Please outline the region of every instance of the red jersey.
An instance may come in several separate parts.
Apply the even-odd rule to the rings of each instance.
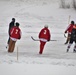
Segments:
[[[21,37],[21,31],[19,27],[15,26],[10,30],[10,37],[18,39],[22,38]]]
[[[48,28],[44,28],[40,31],[39,36],[39,38],[44,38],[42,39],[50,40],[51,35],[49,29]]]
[[[71,33],[72,29],[74,25],[75,24],[70,24],[65,31],[66,33],[68,30],[68,33]]]

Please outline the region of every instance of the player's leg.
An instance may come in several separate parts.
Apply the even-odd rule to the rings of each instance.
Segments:
[[[73,39],[70,39],[70,41],[67,47],[67,52],[68,52],[73,42]]]
[[[47,42],[40,41],[40,49],[39,54],[42,54],[43,52],[44,47],[46,43]]]

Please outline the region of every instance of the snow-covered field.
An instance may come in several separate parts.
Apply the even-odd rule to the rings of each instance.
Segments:
[[[73,53],[73,49],[74,43],[72,46],[69,52],[67,54],[66,51],[67,45],[64,45],[66,38],[64,38],[64,32],[66,28],[70,22],[71,20],[72,20],[76,21],[76,12],[73,8],[69,9],[63,9],[59,8],[59,0],[40,0],[17,0],[15,3],[15,0],[0,0],[0,75],[36,75],[76,75],[76,53]],[[11,22],[12,17],[15,17],[17,22],[21,23],[20,24],[20,27],[22,31],[22,36],[21,40],[17,41],[15,49],[13,53],[8,53],[6,48],[8,37],[8,27],[10,20]],[[32,36],[37,39],[38,39],[38,35],[40,31],[44,26],[46,24],[48,24],[49,28],[51,32],[51,39],[58,40],[56,41],[51,41],[46,44],[43,54],[41,55],[38,54],[39,50],[39,41],[34,41],[31,39],[31,35]],[[18,59],[17,56],[17,49],[18,51]],[[70,21],[69,20],[69,15],[70,17]]]

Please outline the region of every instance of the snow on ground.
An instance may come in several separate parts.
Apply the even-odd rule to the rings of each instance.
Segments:
[[[36,0],[33,1],[36,3],[32,3],[28,0],[28,2],[26,3],[27,0],[22,0],[22,2],[18,1],[14,2],[16,0],[6,0],[8,1],[2,0],[4,1],[0,1],[0,18],[1,16],[0,23],[0,71],[1,69],[0,75],[6,75],[4,74],[11,75],[9,74],[18,75],[53,75],[76,75],[76,53],[73,53],[73,49],[74,43],[72,46],[69,52],[67,54],[66,51],[67,45],[64,45],[64,43],[66,40],[66,38],[64,38],[64,32],[67,26],[68,26],[69,20],[69,16],[71,16],[69,21],[74,20],[75,22],[76,18],[76,12],[73,8],[69,9],[63,9],[59,8],[59,2],[60,1],[56,0],[58,2],[56,2],[53,0],[52,1],[48,0],[47,2],[42,0],[38,2],[36,2]],[[12,17],[15,17],[18,22],[20,23],[20,27],[22,31],[22,36],[21,40],[17,41],[15,49],[13,53],[8,53],[6,48],[5,48],[7,44],[8,36],[8,25],[11,20]],[[39,50],[39,43],[38,41],[34,41],[31,39],[31,35],[32,36],[37,39],[38,39],[38,35],[40,31],[44,26],[46,24],[48,24],[49,28],[51,32],[51,39],[54,39],[58,41],[51,41],[46,44],[43,54],[41,55],[38,54]],[[18,59],[17,56],[17,49],[18,51]]]

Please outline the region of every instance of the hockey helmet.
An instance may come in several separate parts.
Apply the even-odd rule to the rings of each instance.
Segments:
[[[20,25],[17,21],[16,24],[17,27]]]
[[[74,24],[74,21],[71,21],[71,24]]]
[[[15,18],[12,18],[12,21],[15,21]]]
[[[48,25],[44,25],[45,28],[48,28]]]

